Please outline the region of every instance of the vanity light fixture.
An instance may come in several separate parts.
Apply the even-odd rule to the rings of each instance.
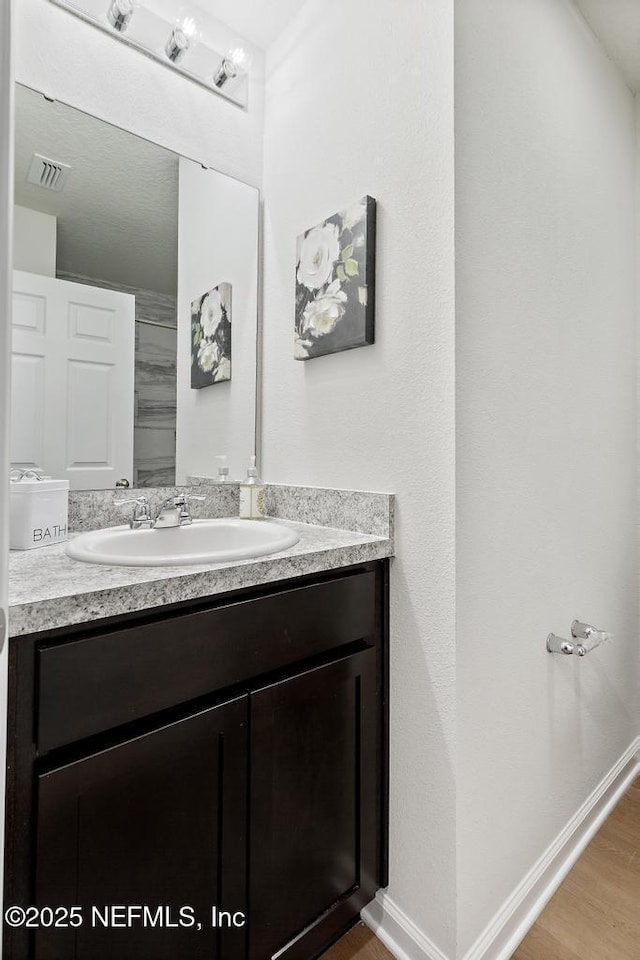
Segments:
[[[107,19],[111,26],[119,33],[126,31],[133,16],[135,8],[138,5],[136,0],[110,0],[110,4],[107,13]]]
[[[226,54],[222,55],[227,46],[226,37],[233,36],[226,25],[196,5],[203,0],[48,0],[53,4],[108,34],[115,40],[124,44],[213,93],[247,109],[249,83],[247,74],[252,62],[250,45],[242,39],[234,40]]]
[[[199,26],[194,17],[187,13],[181,11],[175,20],[172,32],[165,47],[165,54],[172,63],[179,63],[183,58],[187,51],[199,41],[201,37],[201,32]]]
[[[246,74],[250,70],[252,62],[252,53],[243,43],[240,39],[235,39],[232,43],[224,58],[222,60],[213,78],[213,82],[217,88],[221,88],[228,80]]]

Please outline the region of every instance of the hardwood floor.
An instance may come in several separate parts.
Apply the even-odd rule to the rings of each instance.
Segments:
[[[637,778],[580,858],[519,947],[513,955],[512,960],[638,960],[640,956],[640,778]]]
[[[394,960],[392,955],[367,927],[360,921],[345,935],[323,954],[320,960]]]

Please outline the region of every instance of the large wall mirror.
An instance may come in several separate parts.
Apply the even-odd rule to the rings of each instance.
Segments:
[[[70,480],[71,489],[107,489],[124,477],[134,486],[160,486],[184,483],[188,474],[216,475],[216,457],[227,457],[231,477],[240,478],[256,443],[257,293],[259,194],[254,188],[64,104],[48,100],[39,93],[18,84],[16,92],[14,270],[11,448],[12,466]]]

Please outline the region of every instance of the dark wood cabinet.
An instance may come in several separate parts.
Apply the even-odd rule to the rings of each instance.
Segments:
[[[79,928],[44,929],[36,934],[35,960],[174,960],[179,956],[216,960],[224,955],[242,957],[246,931],[231,928],[222,952],[218,932],[210,923],[211,905],[228,905],[236,911],[246,911],[246,869],[247,696],[173,723],[40,775],[37,782],[36,903],[43,905],[80,905],[84,921]],[[115,905],[148,906],[149,914],[115,914],[116,927],[102,925],[115,919],[107,909]],[[180,914],[186,904],[194,910]]]
[[[387,563],[383,561],[313,578],[233,594],[16,640],[10,646],[10,712],[5,905],[81,907],[82,925],[6,931],[6,960],[231,960],[312,960],[348,927],[386,879],[387,701]]]
[[[330,941],[339,914],[355,915],[373,896],[377,888],[376,773],[380,759],[376,720],[376,651],[368,650],[266,687],[251,696],[251,741],[252,773],[250,807],[250,901],[253,906],[250,931],[250,959],[313,957],[320,947]]]

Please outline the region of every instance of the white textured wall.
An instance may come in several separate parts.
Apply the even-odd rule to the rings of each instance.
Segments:
[[[264,473],[268,481],[390,490],[398,494],[397,555],[392,571],[391,726],[391,898],[438,946],[452,953],[455,939],[454,761],[454,424],[452,3],[448,0],[402,0],[402,15],[386,0],[310,0],[269,52],[267,67],[265,138],[264,409]],[[305,362],[293,361],[296,235],[367,193],[378,199],[377,331],[375,345]]]
[[[57,217],[15,204],[14,209],[13,248],[13,269],[54,277],[56,276],[56,259]]]
[[[219,464],[215,456],[227,456],[230,479],[241,480],[246,476],[249,456],[255,452],[255,431],[259,192],[252,187],[181,158],[179,181],[178,278],[178,308],[176,481],[183,484],[188,474],[216,477]],[[191,389],[191,302],[222,282],[232,285],[231,321],[232,355],[231,380],[199,389]]]
[[[45,0],[20,0],[16,5],[16,79],[53,97],[252,184],[260,185],[262,170],[263,104],[264,97],[263,55],[256,50],[249,94],[249,107],[246,111],[189,81]]]
[[[632,96],[571,3],[562,0],[456,0],[456,147],[457,615],[459,955],[465,951],[530,868],[637,734],[638,634],[636,544],[636,389],[634,303],[634,106]],[[616,641],[585,659],[550,657],[544,648],[550,630],[567,636],[574,616],[616,632]]]

